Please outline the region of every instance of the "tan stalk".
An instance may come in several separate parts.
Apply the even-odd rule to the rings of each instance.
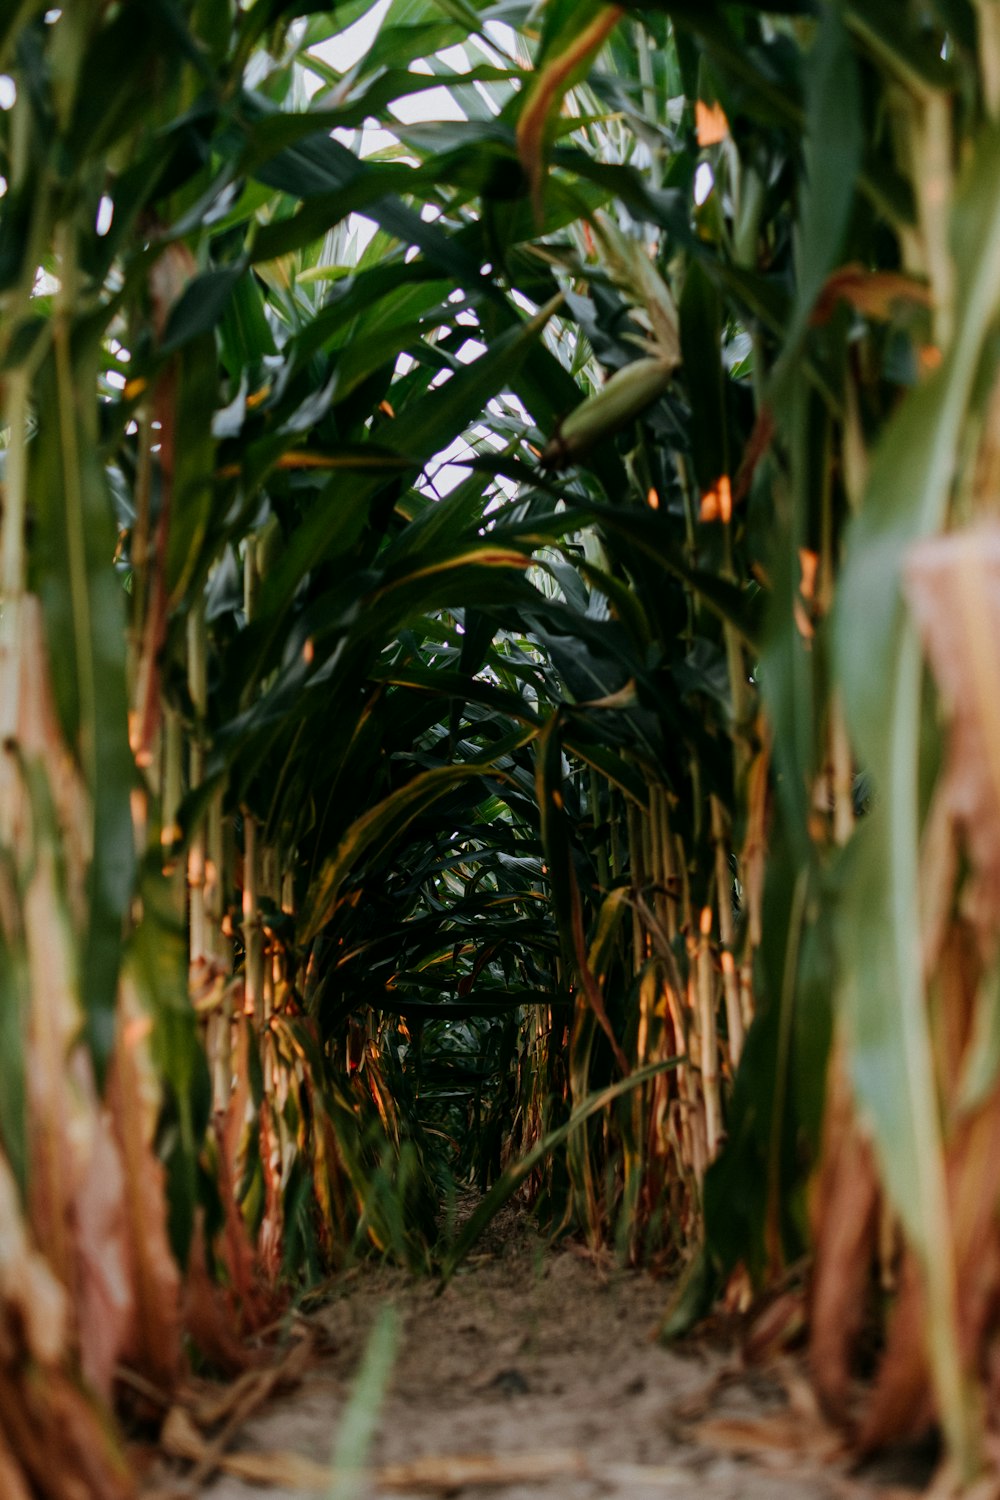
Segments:
[[[200,596],[190,612],[187,623],[188,688],[196,718],[189,750],[189,784],[192,791],[200,787],[204,776],[205,753],[204,726],[207,709],[207,637],[204,596]],[[189,958],[192,965],[207,962],[211,957],[211,937],[206,915],[207,841],[205,818],[201,817],[191,836],[188,857],[189,923]]]
[[[665,787],[660,785],[657,812],[659,824],[659,840],[662,851],[663,876],[662,917],[669,942],[673,943],[678,934],[677,878],[676,843],[671,829],[669,795]]]
[[[165,705],[163,715],[164,731],[162,741],[163,750],[161,843],[163,848],[164,867],[173,869],[173,848],[180,840],[179,812],[183,794],[183,760],[184,754],[183,729],[179,713],[171,705]]]
[[[740,1003],[745,1031],[749,1030],[755,1015],[755,1005],[753,983],[753,967],[752,962],[747,961],[740,966],[739,973]]]
[[[952,97],[943,91],[932,91],[915,108],[911,134],[914,150],[913,182],[917,192],[920,226],[934,306],[934,334],[939,349],[947,348],[952,336],[955,292],[954,265],[949,237],[952,223],[951,207],[953,195],[953,162]]]
[[[643,827],[645,819],[641,810],[629,799],[626,808],[628,842],[632,864],[632,927],[633,971],[637,975],[642,967],[647,954],[647,939],[638,904],[646,883],[646,867],[644,857]]]
[[[247,808],[243,810],[244,843],[243,925],[245,952],[245,994],[244,1007],[247,1015],[252,1015],[257,1028],[263,1029],[265,1022],[263,984],[264,955],[259,903],[259,877],[258,836],[256,820]]]
[[[613,789],[609,788],[610,804],[609,829],[609,854],[610,872],[613,880],[622,874],[622,851],[621,828],[617,807],[618,799]]]
[[[721,1142],[723,1131],[721,1100],[718,1070],[718,1047],[716,1021],[716,988],[710,940],[712,921],[712,909],[706,905],[701,916],[697,949],[697,998],[700,1041],[701,1080],[705,1106],[705,1124],[709,1159],[714,1160]]]
[[[696,1080],[689,1066],[681,1062],[676,1071],[679,1117],[678,1141],[685,1167],[695,1171],[699,1181],[704,1171],[704,1160],[700,1161],[696,1143],[697,1136],[691,1124],[699,1115]],[[688,1025],[681,993],[670,976],[672,972],[676,973],[676,964],[672,969],[667,962],[662,981],[662,995],[673,1033],[672,1042],[674,1053],[687,1057],[694,1035],[693,1028]]]
[[[209,803],[206,821],[205,912],[206,925],[213,958],[227,972],[231,969],[232,952],[230,940],[223,930],[225,914],[225,894],[230,884],[226,877],[227,867],[225,829],[223,810],[223,794],[220,790],[214,792]]]
[[[232,969],[232,941],[226,929],[225,894],[232,884],[227,878],[226,826],[223,815],[223,795],[220,789],[212,795],[208,810],[206,835],[205,910],[206,930],[212,953],[213,964],[219,975],[221,992],[217,1009],[213,1014],[214,1025],[210,1029],[209,1055],[212,1072],[213,1107],[218,1111],[226,1110],[232,1090],[232,988],[225,978]]]
[[[712,836],[715,847],[715,865],[722,969],[731,1065],[734,1071],[738,1065],[744,1042],[744,1031],[739,982],[735,960],[735,935],[731,896],[732,880],[729,865],[728,819],[719,799],[713,793],[711,801]]]
[[[244,541],[244,614],[248,624],[254,618],[259,579],[257,564],[257,543],[255,535],[251,534]]]

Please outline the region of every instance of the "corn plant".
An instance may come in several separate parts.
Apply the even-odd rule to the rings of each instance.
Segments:
[[[65,1496],[83,1462],[95,1495],[131,1493],[104,1417],[121,1363],[168,1388],[182,1372],[185,1330],[208,1361],[239,1364],[239,1331],[271,1318],[289,1280],[337,1266],[367,1246],[425,1267],[435,1258],[435,1199],[466,1180],[487,1191],[446,1268],[503,1198],[520,1188],[548,1223],[686,1273],[674,1325],[723,1290],[739,1305],[810,1253],[810,1356],[824,1406],[870,1447],[941,1423],[961,1474],[978,1469],[994,1301],[996,1109],[992,597],[999,36],[992,0],[756,4],[442,3],[394,0],[360,60],[339,68],[336,36],[372,6],[280,3],[26,4],[0,19],[0,341],[4,442],[0,641],[3,1018],[0,1185],[11,1224],[0,1316],[34,1383],[5,1373],[0,1466],[10,1492]],[[885,1295],[884,1351],[869,1402],[851,1406],[862,1312],[877,1285]],[[51,1468],[51,1432],[70,1401],[82,1450]],[[450,118],[411,119],[416,98],[444,89]]]

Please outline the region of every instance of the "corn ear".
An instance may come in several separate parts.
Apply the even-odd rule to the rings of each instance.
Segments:
[[[636,360],[612,375],[600,391],[585,400],[570,413],[542,453],[542,465],[559,468],[567,466],[584,455],[598,443],[622,429],[665,391],[672,376],[674,361],[657,357],[647,357]]]

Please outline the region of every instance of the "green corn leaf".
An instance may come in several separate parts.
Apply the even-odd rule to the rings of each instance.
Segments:
[[[997,136],[988,130],[980,136],[956,214],[956,248],[963,295],[953,341],[939,370],[903,402],[878,450],[863,510],[853,523],[837,609],[837,655],[846,706],[857,746],[876,787],[876,807],[858,836],[853,877],[845,897],[842,998],[850,1025],[853,1075],[859,1101],[873,1123],[886,1178],[903,1221],[921,1255],[927,1275],[931,1359],[943,1418],[956,1455],[974,1467],[975,1435],[965,1391],[956,1331],[954,1264],[921,961],[918,879],[920,824],[918,796],[922,668],[916,635],[905,619],[899,580],[906,549],[916,538],[941,528],[945,519],[956,458],[985,334],[1000,306],[1000,180]]]
[[[508,750],[529,743],[536,731],[528,729],[519,731],[506,745],[496,746],[494,754],[478,762],[442,766],[420,774],[377,804],[353,823],[334,854],[325,862],[311,889],[302,920],[302,942],[308,942],[330,918],[345,881],[361,859],[387,844],[430,806],[464,780],[480,777],[493,766],[497,758]]]

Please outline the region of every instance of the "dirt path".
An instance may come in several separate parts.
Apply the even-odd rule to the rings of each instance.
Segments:
[[[469,1500],[648,1500],[658,1495],[696,1496],[708,1500],[832,1500],[836,1497],[914,1496],[926,1474],[881,1471],[882,1485],[850,1476],[844,1462],[830,1461],[831,1434],[816,1418],[801,1374],[747,1374],[727,1352],[700,1345],[665,1350],[648,1338],[664,1310],[665,1287],[642,1274],[603,1270],[573,1248],[547,1251],[523,1220],[494,1235],[439,1296],[435,1285],[384,1267],[359,1268],[309,1321],[322,1346],[296,1387],[253,1415],[228,1447],[236,1463],[273,1464],[275,1482],[264,1488],[223,1472],[197,1491],[201,1500],[302,1500],[311,1465],[329,1465],[339,1423],[370,1334],[384,1304],[394,1304],[399,1331],[390,1380],[368,1462],[383,1478],[354,1492],[365,1500],[447,1493]],[[307,1461],[296,1475],[279,1455],[292,1452]]]

